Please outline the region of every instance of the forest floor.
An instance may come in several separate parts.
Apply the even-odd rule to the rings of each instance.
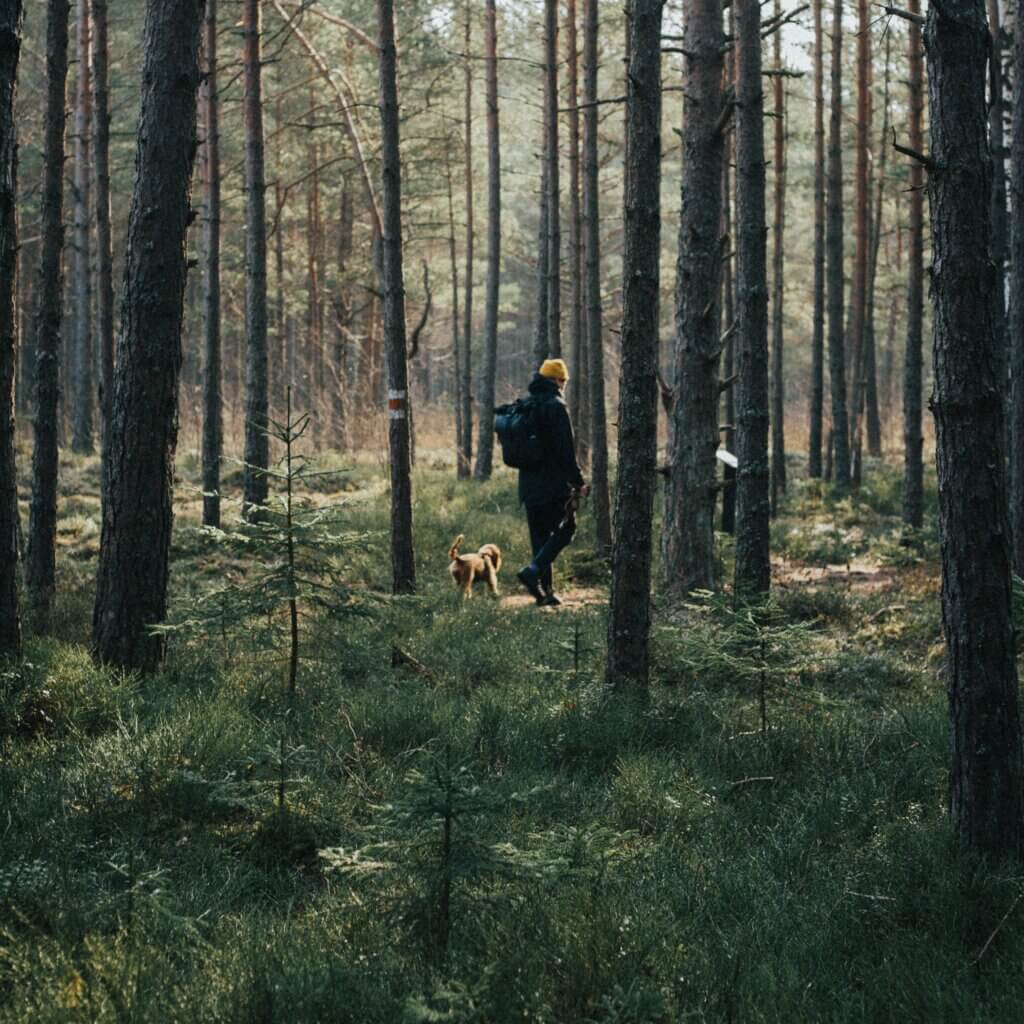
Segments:
[[[0,1021],[349,1021],[353,1022],[1018,1021],[1024,1003],[1024,869],[966,858],[952,846],[945,807],[948,752],[935,528],[903,542],[897,468],[870,462],[861,492],[839,499],[792,462],[790,494],[773,528],[774,598],[754,611],[706,594],[675,608],[656,601],[653,680],[648,703],[611,700],[601,684],[608,569],[593,553],[590,514],[555,569],[566,606],[540,611],[516,589],[514,571],[527,558],[526,530],[510,472],[483,486],[457,480],[440,455],[424,451],[415,481],[418,593],[391,598],[386,494],[379,460],[320,459],[300,498],[301,653],[295,696],[287,694],[280,528],[241,528],[235,503],[225,507],[225,533],[200,528],[197,460],[180,458],[166,668],[149,679],[94,667],[87,652],[99,524],[97,460],[67,459],[62,466],[58,600],[49,637],[29,636],[23,660],[0,668]],[[447,576],[447,548],[455,534],[503,547],[502,598],[461,601]],[[720,537],[722,579],[731,576],[731,540]]]

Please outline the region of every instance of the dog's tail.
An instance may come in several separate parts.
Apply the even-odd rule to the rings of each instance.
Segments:
[[[452,543],[451,547],[450,547],[448,556],[450,560],[455,560],[458,556],[458,550],[459,546],[464,540],[464,534],[459,534]]]

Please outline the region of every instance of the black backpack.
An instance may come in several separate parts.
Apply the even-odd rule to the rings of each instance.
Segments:
[[[519,398],[513,403],[495,408],[495,431],[501,444],[503,461],[509,467],[520,469],[536,468],[544,461],[546,452],[540,429],[540,419],[538,403],[533,397]]]

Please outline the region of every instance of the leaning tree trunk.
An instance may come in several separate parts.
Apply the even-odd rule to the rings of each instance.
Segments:
[[[186,235],[191,216],[190,191],[196,135],[196,98],[201,76],[198,57],[204,0],[147,0],[144,36],[143,88],[136,157],[136,176],[128,230],[109,447],[103,475],[103,519],[93,627],[93,650],[97,660],[147,672],[157,668],[164,643],[150,631],[165,616],[172,520],[173,463],[177,436],[177,396],[181,357],[181,335],[186,268]]]
[[[843,327],[844,287],[843,266],[842,101],[841,79],[842,61],[842,0],[835,0],[833,9],[831,71],[830,119],[828,147],[826,230],[826,278],[829,362],[832,422],[829,457],[833,467],[832,477],[838,490],[849,488],[851,478],[847,392]]]
[[[1018,29],[1014,34],[1014,86],[1011,145],[1012,224],[1010,269],[1011,313],[1010,353],[1012,388],[1010,436],[1013,445],[1010,455],[1012,478],[1010,502],[1013,537],[1013,563],[1016,574],[1024,579],[1024,32]]]
[[[204,346],[202,463],[203,471],[203,524],[212,527],[220,527],[220,466],[223,449],[223,420],[221,366],[220,216],[221,194],[219,113],[219,93],[217,69],[217,0],[207,0],[205,24],[205,45],[206,75],[204,88],[206,189],[204,217]],[[279,210],[277,232],[282,232]]]
[[[628,13],[631,26],[626,117],[628,159],[625,174],[622,351],[614,544],[608,625],[607,684],[644,695],[648,684],[653,510],[656,480],[659,332],[661,125],[661,46],[662,0],[632,0]],[[706,0],[715,7],[720,0]]]
[[[662,575],[666,591],[682,598],[694,590],[713,588],[715,581],[714,521],[716,498],[716,450],[718,446],[719,364],[722,348],[719,324],[720,278],[722,258],[721,221],[725,110],[722,88],[724,39],[721,0],[696,0],[684,7],[683,153],[676,289],[676,342],[669,477],[666,484],[662,539]]]
[[[18,547],[18,502],[15,457],[16,435],[14,408],[14,392],[16,361],[16,287],[18,255],[17,208],[17,137],[15,111],[18,66],[21,48],[24,10],[22,0],[0,0],[0,655],[18,654],[21,643],[21,626],[19,613],[17,579]]]
[[[114,323],[113,262],[111,220],[110,175],[110,126],[108,30],[108,0],[91,0],[92,20],[92,42],[94,202],[96,229],[96,333],[99,350],[98,362],[100,371],[99,401],[101,428],[101,443],[105,449],[113,385]]]
[[[1006,524],[1002,361],[993,320],[994,267],[990,256],[990,196],[992,165],[986,130],[985,77],[988,40],[983,0],[943,0],[940,8],[931,4],[925,25],[931,145],[929,184],[933,254],[931,282],[934,316],[935,389],[931,403],[936,423],[939,517],[943,569],[942,596],[952,740],[951,815],[955,835],[965,845],[985,852],[1021,852],[1024,815],[1019,717],[1011,603],[1011,566]]]
[[[265,505],[268,493],[269,440],[267,432],[268,423],[267,256],[261,54],[261,0],[243,0],[242,27],[244,42],[244,100],[246,151],[246,338],[246,394],[243,510],[247,512]]]
[[[767,273],[766,268],[765,172],[760,37],[761,22],[759,0],[736,0],[737,203],[737,371],[738,375],[737,448],[738,453],[735,591],[741,597],[756,599],[768,593],[770,587],[768,413]]]
[[[74,397],[72,409],[72,449],[78,453],[91,454],[93,450],[93,350],[92,339],[90,131],[91,118],[89,5],[88,0],[77,0],[77,62],[74,139],[74,383]]]
[[[812,478],[820,478],[822,474],[823,416],[824,402],[824,311],[825,289],[825,158],[824,103],[823,0],[813,0],[814,36],[814,86],[815,108],[814,146],[815,158],[814,187],[814,250],[810,417],[808,474]]]
[[[501,212],[500,145],[498,112],[496,11],[495,0],[487,0],[485,30],[486,64],[486,114],[488,149],[488,250],[485,307],[485,330],[479,406],[479,434],[474,475],[479,480],[489,479],[492,469],[494,440],[492,427],[494,419],[500,275]]]
[[[907,320],[903,392],[904,448],[903,522],[914,530],[923,526],[923,446],[922,423],[923,351],[923,169],[919,161],[911,161],[909,173]],[[911,20],[909,27],[908,121],[910,147],[917,152],[923,152],[923,119],[924,89],[922,32],[919,23]],[[919,16],[920,0],[908,0],[908,10]]]
[[[545,109],[545,151],[548,225],[547,289],[548,335],[548,348],[550,357],[561,357],[561,249],[558,92],[558,68],[559,0],[545,0]]]
[[[584,165],[583,178],[585,271],[584,287],[586,318],[586,346],[588,350],[591,417],[592,490],[596,549],[602,555],[610,551],[612,538],[608,476],[608,447],[605,402],[602,309],[600,289],[600,237],[597,93],[598,85],[598,0],[584,0]]]
[[[465,35],[464,146],[466,228],[464,312],[461,352],[461,362],[457,362],[456,372],[461,378],[461,385],[458,390],[461,403],[460,418],[461,428],[458,464],[458,474],[462,479],[469,476],[472,457],[472,367],[474,244],[475,240],[473,155],[472,146],[472,68],[470,54],[472,40],[471,27],[471,2],[466,3]]]
[[[63,216],[65,147],[64,142],[68,60],[69,0],[49,0],[47,12],[47,101],[44,128],[44,161],[41,209],[41,249],[36,322],[35,413],[31,500],[25,570],[30,610],[37,630],[46,630],[54,595],[57,492],[61,342],[64,282],[62,261],[65,235]]]
[[[773,517],[778,513],[778,495],[786,491],[785,438],[784,424],[785,392],[783,375],[784,359],[783,304],[784,300],[784,246],[786,167],[786,141],[785,98],[781,48],[782,26],[778,26],[774,34],[774,66],[776,73],[773,80],[774,122],[774,204],[773,250],[771,378],[771,467],[770,506]],[[780,0],[775,1],[775,17],[780,20],[782,16]]]
[[[397,84],[397,62],[393,0],[378,0],[380,63],[380,92],[382,183],[382,288],[388,388],[389,444],[391,475],[391,544],[394,594],[409,593],[415,589],[415,564],[413,542],[410,430],[401,211],[401,170]]]

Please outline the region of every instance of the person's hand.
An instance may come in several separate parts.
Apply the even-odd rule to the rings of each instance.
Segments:
[[[582,484],[576,491],[579,497],[583,498],[587,498],[590,494],[591,488],[589,484]]]

